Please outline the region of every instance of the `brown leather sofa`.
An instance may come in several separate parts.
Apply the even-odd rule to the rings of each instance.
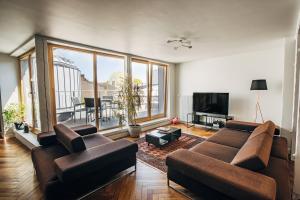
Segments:
[[[180,185],[181,185],[197,194],[203,199],[210,199],[267,200],[291,200],[291,189],[289,175],[289,165],[287,140],[283,137],[278,136],[279,130],[275,126],[273,122],[269,121],[261,125],[257,124],[237,121],[229,121],[225,127],[209,138],[205,141],[188,150],[182,149],[176,151],[168,155],[166,161],[168,168],[168,180],[171,180]]]
[[[136,152],[139,150],[137,144],[124,139],[114,141],[97,133],[97,129],[92,126],[82,126],[71,129],[61,124],[54,126],[55,132],[40,133],[37,138],[42,146],[32,149],[32,160],[40,186],[46,199],[74,199],[84,195],[105,183],[113,176],[122,171],[128,168],[136,165]]]

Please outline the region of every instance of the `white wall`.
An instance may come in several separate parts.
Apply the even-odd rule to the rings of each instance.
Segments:
[[[229,92],[229,114],[234,116],[238,120],[254,121],[255,116],[255,109],[256,95],[254,91],[250,91],[251,80],[256,79],[267,79],[268,91],[261,91],[261,106],[265,120],[273,120],[276,124],[281,125],[282,115],[282,86],[284,67],[284,40],[276,46],[269,49],[246,53],[206,60],[201,60],[184,63],[176,65],[177,93],[177,113],[181,120],[185,120],[187,112],[192,111],[192,96],[193,92]]]
[[[16,58],[3,54],[0,53],[0,84],[2,100],[2,106],[4,107],[9,104],[12,103],[18,103],[19,96],[18,87],[18,62]]]

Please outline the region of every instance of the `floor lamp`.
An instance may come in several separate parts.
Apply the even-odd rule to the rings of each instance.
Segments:
[[[258,112],[259,112],[263,123],[264,123],[264,121],[259,101],[260,101],[260,95],[259,91],[262,90],[267,90],[267,84],[265,79],[260,79],[256,80],[252,80],[251,86],[250,90],[254,90],[257,91],[257,95],[256,108],[255,123],[256,121],[258,116]]]

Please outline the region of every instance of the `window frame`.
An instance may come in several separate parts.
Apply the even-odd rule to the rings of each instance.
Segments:
[[[40,131],[40,128],[35,127],[35,124],[38,119],[36,119],[36,109],[35,98],[33,92],[33,81],[31,81],[33,77],[32,76],[32,65],[31,58],[32,54],[36,53],[35,48],[32,48],[20,56],[18,57],[19,75],[19,98],[20,96],[19,102],[22,106],[24,103],[25,96],[24,91],[24,82],[22,76],[22,70],[21,61],[23,60],[27,60],[28,64],[29,76],[30,93],[33,95],[31,95],[31,99],[32,105],[31,106],[32,124],[29,124],[30,131],[37,133]],[[23,120],[25,119],[23,116]]]
[[[139,123],[161,118],[166,117],[167,113],[167,101],[168,95],[167,90],[168,84],[167,86],[168,69],[169,65],[165,63],[151,60],[123,54],[111,52],[107,52],[99,50],[93,49],[94,50],[84,48],[76,47],[68,45],[63,45],[55,43],[49,42],[47,43],[48,49],[48,61],[49,69],[50,91],[50,96],[52,116],[52,121],[54,125],[57,124],[56,108],[55,91],[54,69],[53,60],[53,48],[60,48],[75,51],[81,52],[88,53],[93,55],[93,64],[94,98],[98,99],[97,74],[97,55],[99,55],[111,57],[115,57],[124,59],[125,68],[124,69],[124,74],[128,76],[132,77],[132,62],[136,62],[140,63],[147,64],[147,81],[148,79],[147,88],[148,86],[147,95],[147,101],[148,117],[138,118],[137,121]],[[163,113],[161,113],[154,115],[151,114],[152,89],[152,65],[155,64],[164,67],[164,109]],[[99,111],[98,106],[98,101],[95,101],[95,105],[97,109],[95,109],[95,116],[98,116]],[[96,126],[99,131],[100,129],[99,120],[96,120]],[[103,129],[100,130],[102,131],[115,128],[118,126],[114,126],[109,128]]]
[[[110,53],[100,51],[92,50],[65,45],[55,44],[49,42],[47,45],[48,45],[48,57],[49,71],[50,83],[51,109],[53,114],[52,117],[52,121],[55,126],[57,123],[56,109],[55,90],[55,85],[53,57],[53,49],[55,48],[59,48],[74,51],[86,53],[91,54],[93,57],[93,83],[94,97],[95,101],[94,104],[96,108],[95,111],[95,116],[99,116],[99,108],[98,101],[95,100],[99,98],[98,95],[98,91],[97,70],[97,56],[104,56],[120,58],[124,59],[124,73],[128,73],[126,71],[126,57],[125,55]],[[101,128],[100,125],[99,120],[95,120],[95,124],[97,129],[102,131],[115,128],[119,126],[115,126],[108,128]]]
[[[138,124],[140,122],[145,122],[147,121],[161,118],[166,117],[167,105],[167,80],[168,64],[166,64],[159,62],[145,59],[141,59],[136,57],[132,57],[130,61],[132,68],[132,63],[134,62],[139,63],[148,64],[147,74],[148,80],[148,87],[147,85],[148,91],[147,102],[148,116],[146,117],[138,118],[137,120]],[[152,107],[152,88],[153,70],[153,65],[158,65],[162,67],[164,67],[164,109],[163,113],[155,114],[157,115],[152,115],[151,111]],[[132,73],[132,69],[131,72],[131,77],[133,77]]]

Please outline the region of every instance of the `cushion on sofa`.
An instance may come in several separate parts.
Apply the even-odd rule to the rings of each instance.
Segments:
[[[62,144],[70,153],[82,151],[86,149],[86,147],[82,138],[82,137],[71,129],[62,124],[58,124],[54,126],[54,129],[56,133],[58,142]]]
[[[260,170],[265,168],[268,164],[269,159],[272,146],[273,138],[268,134],[260,134],[252,138],[249,138],[243,146],[239,151],[232,161],[231,164],[235,165],[255,171]]]
[[[286,160],[288,160],[288,143],[286,138],[278,136],[274,136],[273,138],[273,142],[271,152],[271,156],[272,156]]]
[[[74,127],[72,127],[72,130],[76,132],[77,133],[82,136],[85,135],[92,134],[97,132],[97,128],[95,126],[88,124],[86,125],[82,125]]]
[[[229,163],[231,162],[239,150],[239,149],[232,147],[207,141],[206,141],[197,145],[190,149],[190,150],[207,156]]]
[[[85,145],[87,149],[95,147],[101,145],[113,142],[113,140],[109,139],[109,138],[97,133],[88,135],[82,137],[84,141]]]
[[[239,131],[226,128],[224,128],[220,130],[215,134],[207,139],[207,141],[208,141],[224,145],[229,146],[236,148],[241,148],[247,140],[250,134],[246,132]]]
[[[254,130],[251,134],[249,138],[253,138],[258,135],[263,134],[268,134],[273,137],[274,135],[275,129],[275,125],[272,121],[268,121],[260,125],[256,128]]]

